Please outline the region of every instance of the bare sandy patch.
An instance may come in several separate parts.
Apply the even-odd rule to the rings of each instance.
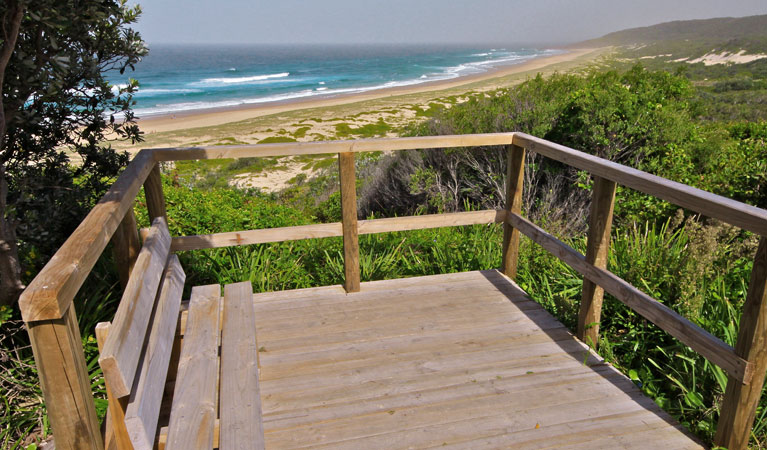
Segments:
[[[736,53],[725,52],[719,53],[709,53],[698,58],[687,61],[687,62],[692,64],[701,62],[707,66],[721,64],[742,64],[751,62],[763,58],[767,58],[767,54],[745,54],[745,50],[742,50]]]
[[[291,186],[290,181],[300,174],[305,174],[309,179],[315,171],[311,169],[304,169],[306,163],[290,161],[279,167],[270,168],[266,171],[259,173],[244,173],[233,176],[229,181],[229,185],[235,187],[242,189],[252,188],[261,190],[268,193],[278,192]]]

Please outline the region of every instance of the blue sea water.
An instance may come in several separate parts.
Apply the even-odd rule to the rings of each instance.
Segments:
[[[157,46],[150,47],[150,52],[136,67],[135,71],[127,70],[124,75],[111,75],[110,82],[117,86],[126,83],[129,77],[137,79],[140,85],[134,110],[139,117],[202,109],[215,108],[362,92],[383,88],[412,85],[479,73],[495,67],[519,63],[537,57],[561,52],[552,49],[481,47],[393,46],[378,45],[354,46]]]

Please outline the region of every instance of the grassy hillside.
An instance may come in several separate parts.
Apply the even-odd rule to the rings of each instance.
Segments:
[[[675,21],[644,27],[628,29],[608,34],[600,38],[582,42],[574,45],[582,47],[596,47],[611,46],[630,47],[636,57],[672,54],[675,58],[686,57],[698,57],[707,53],[736,52],[744,50],[746,54],[764,53],[767,43],[767,15],[736,18],[718,18],[701,20]]]

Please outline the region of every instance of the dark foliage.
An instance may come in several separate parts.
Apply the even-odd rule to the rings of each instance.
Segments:
[[[109,139],[140,139],[140,133],[133,119],[131,94],[137,86],[136,81],[125,87],[111,87],[103,74],[113,69],[122,72],[134,65],[146,51],[140,36],[128,26],[135,21],[140,11],[137,7],[128,7],[125,1],[44,0],[35,2],[11,1],[0,3],[3,32],[2,50],[11,54],[7,66],[0,67],[2,94],[2,127],[0,135],[0,215],[3,247],[0,253],[0,279],[5,287],[15,277],[26,278],[38,268],[38,261],[46,260],[74,228],[127,160],[127,155],[117,153],[110,148]],[[13,19],[20,10],[21,14],[16,35]],[[18,244],[26,257],[19,265]],[[5,296],[0,302],[12,302],[15,296]]]

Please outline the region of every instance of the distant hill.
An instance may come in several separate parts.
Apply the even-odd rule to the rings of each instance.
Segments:
[[[599,38],[573,44],[573,47],[592,47],[619,46],[632,51],[633,56],[670,55],[693,58],[708,54],[725,52],[734,53],[742,52],[746,54],[767,54],[767,14],[737,18],[730,17],[699,20],[677,21],[668,22],[646,27],[634,28],[611,33]]]
[[[754,37],[767,37],[767,15],[761,15],[736,18],[728,17],[699,20],[677,21],[668,22],[646,27],[633,28],[607,34],[600,38],[582,42],[581,44],[597,45],[601,46],[612,45],[648,44],[660,41],[679,40],[703,40],[722,41]]]

